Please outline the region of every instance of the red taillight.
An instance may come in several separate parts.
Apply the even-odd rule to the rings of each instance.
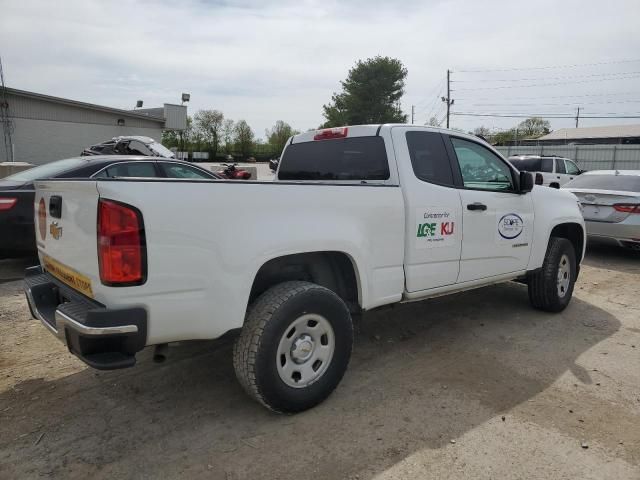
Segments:
[[[17,198],[0,198],[0,211],[4,211],[9,210],[17,203]]]
[[[640,204],[614,204],[613,207],[616,211],[625,213],[629,213],[640,214]]]
[[[109,200],[100,199],[98,205],[97,235],[100,278],[103,284],[113,286],[138,285],[144,283],[146,276],[146,249],[142,216],[138,210],[128,205]]]
[[[314,136],[314,140],[323,140],[339,138],[346,138],[348,131],[348,127],[338,127],[336,128],[331,128],[317,131],[319,132]]]
[[[536,173],[535,178],[535,184],[538,185],[543,185],[543,175],[540,173]]]

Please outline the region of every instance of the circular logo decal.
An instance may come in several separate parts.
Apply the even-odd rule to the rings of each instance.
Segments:
[[[512,213],[504,215],[499,221],[498,224],[498,231],[501,237],[509,240],[517,238],[522,232],[524,227],[524,223],[522,219],[519,215]]]
[[[41,198],[39,203],[38,214],[38,222],[39,232],[42,240],[45,240],[46,236],[46,207],[45,202],[43,198]]]

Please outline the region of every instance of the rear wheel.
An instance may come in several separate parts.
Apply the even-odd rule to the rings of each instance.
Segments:
[[[353,335],[352,321],[347,307],[340,297],[326,288],[308,282],[292,281],[274,286],[261,295],[250,308],[244,327],[234,346],[234,365],[238,379],[249,395],[270,409],[279,412],[297,412],[313,407],[329,396],[339,383],[347,367],[352,349]]]
[[[542,269],[530,277],[528,283],[528,291],[531,304],[536,308],[552,312],[558,312],[564,310],[571,299],[576,278],[577,269],[575,253],[573,246],[569,240],[551,236],[545,257]]]

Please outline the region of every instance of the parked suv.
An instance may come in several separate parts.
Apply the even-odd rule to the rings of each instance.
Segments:
[[[513,155],[508,158],[509,162],[519,170],[533,173],[535,177],[535,184],[558,188],[584,172],[573,161],[562,157],[539,155]]]

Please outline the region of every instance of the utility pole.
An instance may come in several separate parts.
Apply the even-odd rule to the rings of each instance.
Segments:
[[[447,96],[445,97],[441,97],[442,101],[447,104],[446,113],[446,127],[449,128],[450,122],[450,107],[454,104],[454,100],[451,99],[451,97],[450,92],[451,94],[450,85],[450,74],[451,72],[448,68],[447,73]]]
[[[576,122],[575,127],[578,128],[579,124],[580,106],[579,108],[578,106],[577,110],[577,114],[575,118]]]
[[[10,162],[14,162],[14,149],[12,135],[14,127],[12,119],[9,113],[9,104],[7,99],[5,82],[1,57],[0,60],[0,126],[3,130],[4,144],[6,156],[6,161]]]
[[[411,107],[411,124],[414,124],[415,108],[415,107],[413,104]]]

